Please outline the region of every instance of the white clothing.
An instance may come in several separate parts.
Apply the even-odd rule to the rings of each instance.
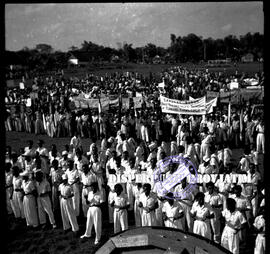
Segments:
[[[71,196],[73,193],[72,187],[68,185],[60,184],[59,189],[61,196],[60,202],[61,214],[63,225],[64,230],[66,230],[70,228],[70,223],[71,225],[73,233],[74,232],[78,231],[79,229],[76,216],[75,210],[73,205]]]

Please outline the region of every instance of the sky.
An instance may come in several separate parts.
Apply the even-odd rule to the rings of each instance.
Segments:
[[[262,2],[198,3],[107,3],[75,4],[7,4],[5,7],[5,28],[6,50],[19,50],[24,47],[33,48],[40,43],[45,43],[50,45],[56,50],[66,51],[72,46],[80,47],[84,40],[93,42],[102,45],[117,48],[119,43],[127,42],[132,43],[134,47],[144,46],[148,43],[153,43],[158,46],[168,47],[170,44],[170,34],[174,34],[177,36],[184,36],[190,33],[193,33],[204,38],[223,38],[230,34],[238,36],[246,34],[248,32],[252,33],[257,32],[263,33],[264,19]]]

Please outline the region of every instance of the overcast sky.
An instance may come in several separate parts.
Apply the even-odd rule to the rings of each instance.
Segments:
[[[37,44],[42,43],[50,44],[56,49],[65,51],[72,45],[80,47],[84,40],[108,46],[117,48],[117,42],[125,42],[132,43],[134,47],[145,45],[150,42],[160,46],[168,47],[170,43],[170,34],[174,33],[177,36],[184,36],[190,33],[194,33],[203,37],[222,38],[229,34],[237,35],[237,36],[251,32],[263,32],[264,17],[263,16],[263,6],[262,2],[239,2],[237,3],[127,3],[123,4],[119,3],[65,4],[10,4],[6,5],[5,13],[6,33],[6,49],[11,50],[17,50],[21,49],[25,46],[32,48]]]

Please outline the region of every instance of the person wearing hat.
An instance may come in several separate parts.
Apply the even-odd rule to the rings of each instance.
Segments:
[[[51,188],[49,183],[44,177],[44,175],[42,171],[37,171],[36,174],[36,185],[38,197],[37,196],[38,212],[40,224],[44,226],[45,228],[46,220],[46,212],[48,216],[51,224],[53,228],[57,228],[56,227],[54,216],[52,209],[51,198],[50,200]]]
[[[87,195],[84,196],[89,207],[87,212],[87,216],[86,229],[85,234],[80,237],[81,238],[87,238],[91,237],[92,229],[93,225],[94,226],[96,235],[94,244],[96,245],[99,244],[101,236],[102,228],[102,217],[101,206],[103,202],[104,204],[104,200],[101,193],[100,193],[97,182],[92,182],[90,185],[90,190]]]
[[[22,176],[23,182],[22,180],[23,198],[23,204],[24,212],[26,220],[26,223],[28,227],[32,227],[33,226],[34,228],[38,227],[39,223],[38,218],[37,207],[36,200],[36,196],[37,192],[35,184],[33,180],[31,180],[29,176],[30,174],[29,172],[25,170],[24,172],[19,174]]]
[[[60,212],[59,194],[58,193],[59,186],[62,180],[62,175],[64,174],[64,170],[60,167],[59,168],[59,164],[58,160],[53,160],[51,166],[50,173],[50,177],[52,185],[52,203],[53,211],[57,213]]]
[[[76,216],[75,210],[73,205],[72,198],[74,195],[72,187],[68,183],[68,176],[64,173],[62,176],[62,182],[59,186],[60,198],[61,218],[62,217],[63,228],[66,232],[71,226],[72,230],[72,231],[76,233],[79,229]]]
[[[22,177],[18,174],[20,174],[20,170],[18,166],[14,166],[13,168],[12,166],[12,176],[13,174],[12,185],[13,185],[12,192],[10,196],[11,201],[11,205],[15,218],[18,219],[20,218],[23,219],[25,218],[23,206],[23,196],[22,181]]]

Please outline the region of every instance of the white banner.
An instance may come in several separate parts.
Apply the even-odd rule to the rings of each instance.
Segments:
[[[203,115],[208,114],[213,112],[213,106],[214,108],[217,104],[217,98],[215,98],[210,101],[206,103],[205,97],[200,98],[187,101],[183,101],[171,99],[161,96],[160,97],[160,101],[162,112],[165,113],[189,115]]]

